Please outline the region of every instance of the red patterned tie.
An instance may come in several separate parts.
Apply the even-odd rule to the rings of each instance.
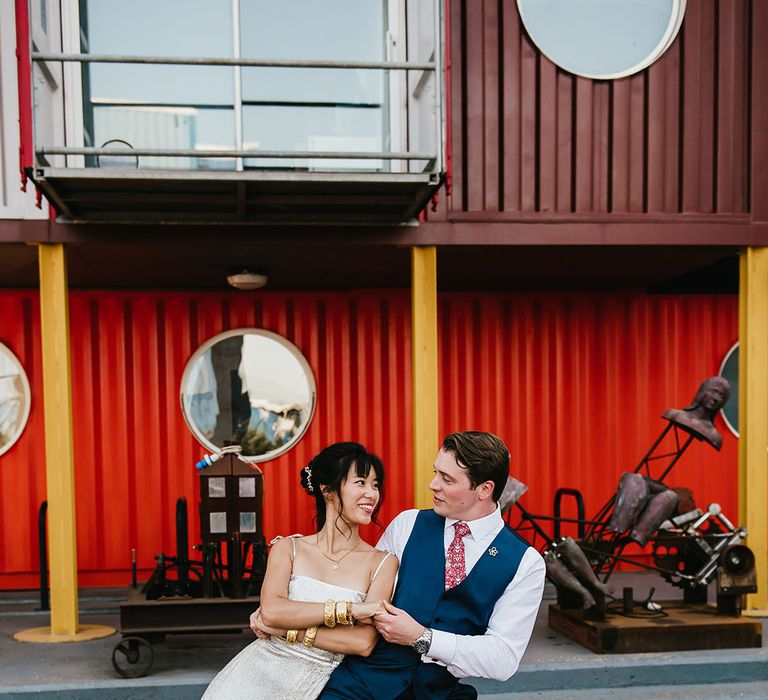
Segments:
[[[446,590],[455,586],[462,582],[466,577],[465,558],[465,547],[463,538],[472,532],[466,522],[458,521],[453,526],[455,529],[455,535],[453,540],[447,550],[445,572],[445,588]]]

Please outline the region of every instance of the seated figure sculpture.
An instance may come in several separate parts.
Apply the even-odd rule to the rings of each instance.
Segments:
[[[613,596],[613,588],[599,580],[595,574],[586,556],[577,543],[571,537],[563,537],[551,545],[543,554],[548,578],[558,587],[567,589],[577,594],[581,598],[583,608],[588,609],[594,606],[596,602],[593,593],[601,594],[609,597]]]
[[[620,480],[615,506],[607,528],[618,533],[624,532],[634,525],[629,537],[641,545],[646,545],[663,521],[667,519],[677,506],[678,497],[675,492],[664,485],[638,473],[624,473]],[[693,401],[683,409],[669,409],[661,416],[699,440],[704,440],[719,450],[723,441],[713,422],[716,414],[726,403],[730,394],[730,386],[727,380],[720,376],[708,378],[701,384]]]
[[[725,378],[717,376],[706,379],[701,385],[691,404],[683,409],[669,409],[662,414],[663,417],[700,440],[704,440],[720,451],[722,444],[722,437],[716,428],[713,421],[716,414],[726,403],[730,394],[730,384]]]
[[[627,533],[629,538],[643,546],[649,542],[663,522],[670,517],[677,507],[680,498],[677,492],[660,482],[636,472],[625,472],[621,477],[612,514],[606,528],[618,534]],[[612,588],[598,579],[580,547],[571,538],[561,538],[560,542],[553,542],[544,554],[548,578],[559,588],[571,591],[579,596],[585,609],[595,606],[595,595],[612,596]],[[730,394],[730,386],[727,380],[721,377],[710,377],[701,384],[693,401],[683,409],[669,409],[662,415],[665,419],[699,440],[704,440],[719,450],[723,441],[713,422],[716,414],[726,403]]]
[[[620,480],[614,509],[608,524],[608,529],[620,534],[631,528],[630,538],[642,546],[646,545],[659,527],[673,512],[678,502],[678,496],[673,490],[660,483],[638,473],[624,472]]]

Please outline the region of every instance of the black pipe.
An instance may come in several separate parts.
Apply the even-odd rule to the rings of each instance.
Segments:
[[[178,577],[179,583],[185,587],[189,580],[188,524],[187,505],[186,498],[182,497],[176,501],[176,555],[178,571]]]
[[[569,495],[574,497],[577,505],[578,531],[578,537],[580,540],[584,538],[585,530],[584,522],[585,514],[585,509],[583,497],[579,490],[570,488],[560,488],[555,492],[554,503],[554,515],[555,519],[554,528],[554,540],[560,539],[561,531],[560,532],[561,522],[561,504],[563,496]]]
[[[48,581],[47,560],[47,521],[46,517],[47,509],[47,501],[43,501],[40,506],[38,516],[39,565],[40,577],[40,610],[45,611],[50,610]]]

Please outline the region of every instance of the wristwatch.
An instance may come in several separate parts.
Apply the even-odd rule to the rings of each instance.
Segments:
[[[431,628],[425,627],[424,632],[410,644],[416,652],[420,654],[425,654],[429,651],[431,644],[433,634],[433,630]]]

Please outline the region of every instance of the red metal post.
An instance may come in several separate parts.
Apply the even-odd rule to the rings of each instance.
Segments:
[[[451,10],[450,5],[450,0],[446,0],[445,5],[445,22],[444,55],[445,86],[444,101],[446,132],[445,130],[445,162],[446,176],[445,185],[447,198],[451,196],[452,186],[452,161],[451,138],[451,60],[450,42],[451,38],[450,14]]]
[[[27,0],[15,0],[16,40],[16,49],[18,80],[19,119],[20,146],[19,150],[21,181],[21,191],[26,191],[27,175],[25,171],[33,166],[32,151],[33,146],[32,115],[31,66],[30,45],[29,14]]]

